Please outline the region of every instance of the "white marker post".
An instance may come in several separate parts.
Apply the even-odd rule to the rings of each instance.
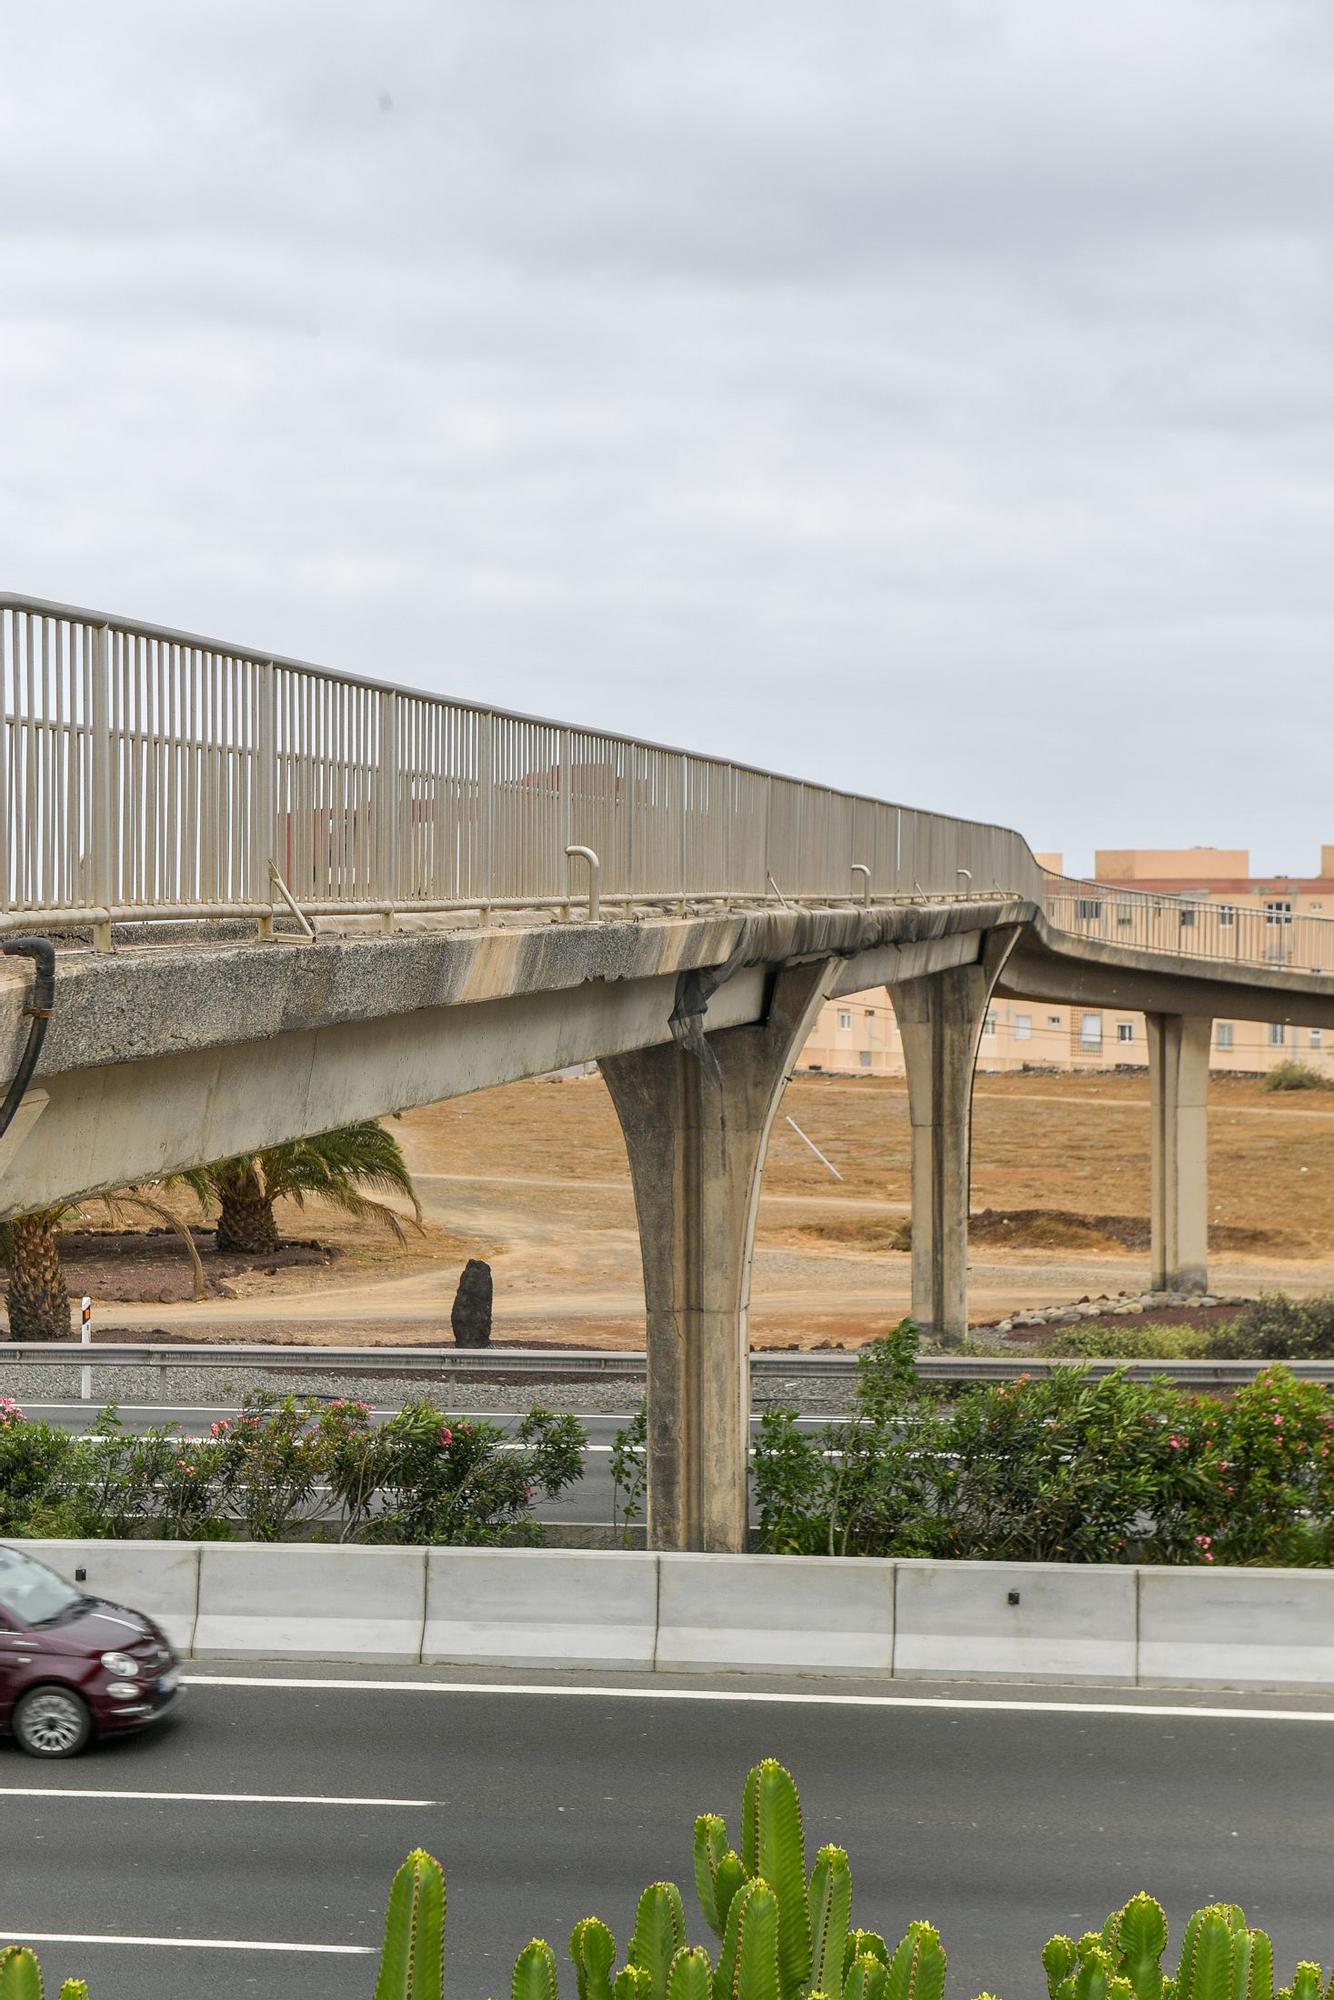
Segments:
[[[81,1298],[81,1343],[86,1346],[91,1344],[92,1300],[87,1294]],[[91,1400],[91,1389],[92,1371],[90,1365],[86,1364],[81,1367],[81,1400],[86,1402]]]

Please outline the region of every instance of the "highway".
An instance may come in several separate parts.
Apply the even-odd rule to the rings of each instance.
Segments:
[[[439,1855],[448,1873],[447,1976],[454,1994],[504,1999],[513,1955],[536,1932],[562,1952],[573,1921],[595,1910],[625,1942],[638,1890],[665,1874],[683,1885],[692,1937],[707,1941],[690,1892],[690,1821],[703,1808],[724,1810],[735,1830],[741,1777],[751,1760],[772,1752],[795,1769],[806,1808],[808,1851],[832,1838],[852,1855],[856,1922],[897,1936],[910,1918],[927,1915],[940,1926],[951,1961],[951,2000],[988,1990],[1018,2000],[1042,1991],[1037,1951],[1053,1929],[1078,1934],[1141,1885],[1163,1898],[1175,1929],[1197,1903],[1226,1896],[1273,1932],[1283,1982],[1300,1955],[1334,1959],[1334,1900],[1330,1899],[1334,1709],[1317,1699],[916,1684],[874,1689],[818,1680],[771,1684],[565,1675],[548,1677],[198,1664],[178,1722],[63,1765],[42,1766],[0,1743],[0,1937],[39,1938],[49,1984],[82,1971],[96,2000],[177,2000],[184,1991],[331,2000],[370,1996],[385,1892],[394,1865],[417,1842]]]

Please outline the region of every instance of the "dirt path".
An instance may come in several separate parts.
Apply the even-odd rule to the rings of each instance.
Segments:
[[[310,1211],[283,1217],[286,1230],[336,1241],[343,1253],[335,1269],[253,1272],[227,1283],[236,1296],[199,1303],[104,1305],[99,1323],[246,1340],[277,1334],[310,1342],[439,1340],[446,1331],[458,1271],[467,1255],[486,1257],[495,1272],[495,1337],[638,1346],[644,1334],[639,1252],[623,1140],[600,1078],[514,1085],[410,1112],[396,1125],[421,1197],[427,1230],[400,1250],[370,1229]],[[751,1326],[757,1344],[866,1339],[909,1307],[910,1258],[894,1244],[894,1224],[909,1212],[909,1129],[903,1080],[800,1077],[791,1084],[784,1105],[844,1176],[836,1183],[781,1118],[775,1126],[761,1207]],[[972,1206],[1137,1217],[1148,1215],[1148,1088],[1143,1076],[978,1078]],[[1334,1289],[1334,1107],[1277,1102],[1243,1079],[1217,1080],[1210,1101],[1211,1222],[1255,1235],[1255,1252],[1215,1255],[1212,1281],[1226,1291]],[[1144,1286],[1148,1256],[1142,1251],[999,1248],[975,1242],[970,1279],[974,1319]]]

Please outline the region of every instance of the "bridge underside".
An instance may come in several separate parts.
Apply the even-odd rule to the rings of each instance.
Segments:
[[[551,923],[377,937],[62,953],[55,1011],[36,1082],[0,1145],[0,1216],[15,1214],[373,1116],[597,1060],[625,1132],[643,1251],[649,1366],[649,1527],[654,1546],[727,1550],[745,1546],[748,1322],[755,1224],[767,1141],[786,1081],[823,1000],[885,985],[902,1031],[913,1134],[913,1314],[938,1340],[961,1341],[966,1330],[971,1089],[979,1037],[994,994],[1144,1010],[1150,1025],[1154,1284],[1202,1290],[1206,1282],[1205,1107],[1211,1022],[1216,1014],[1334,1026],[1334,978],[1259,967],[1164,968],[1161,957],[1053,932],[1033,904],[1004,899],[808,909],[747,909],[615,924]],[[12,1073],[26,1037],[24,977],[0,974],[0,1042]]]

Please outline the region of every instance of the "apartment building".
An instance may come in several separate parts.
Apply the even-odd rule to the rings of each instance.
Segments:
[[[1334,845],[1323,846],[1318,876],[1254,875],[1246,849],[1098,850],[1094,873],[1100,882],[1209,900],[1227,907],[1260,909],[1277,926],[1299,914],[1334,915]],[[989,1071],[1021,1071],[1027,1068],[1094,1071],[1148,1065],[1144,1016],[1127,1011],[1088,1010],[1057,1003],[997,1000],[989,1011],[979,1046],[978,1068]],[[903,1075],[902,1045],[887,992],[879,989],[826,1004],[797,1066],[802,1070],[840,1074]],[[1219,1072],[1258,1073],[1288,1059],[1334,1075],[1334,1035],[1322,1029],[1219,1019],[1214,1025],[1211,1067]],[[1063,873],[1063,856],[1051,852],[1036,857],[1053,874]]]

